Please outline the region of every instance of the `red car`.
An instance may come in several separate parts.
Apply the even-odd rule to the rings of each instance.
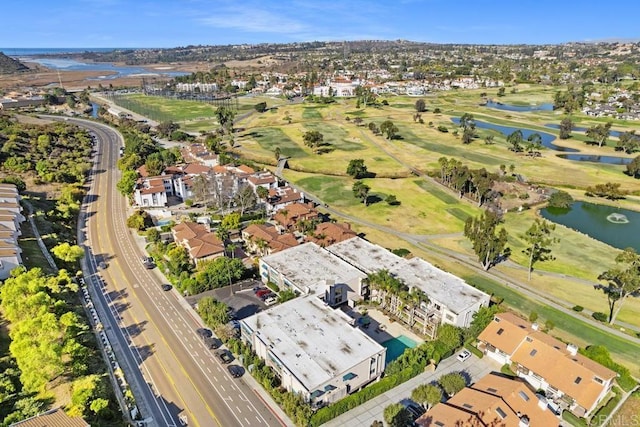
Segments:
[[[271,291],[270,289],[262,289],[256,292],[256,296],[260,298],[263,296],[268,294],[272,292]]]

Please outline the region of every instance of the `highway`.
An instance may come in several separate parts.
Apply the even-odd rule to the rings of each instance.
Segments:
[[[244,378],[234,379],[197,334],[196,330],[202,326],[176,290],[162,291],[163,276],[156,269],[146,270],[141,261],[143,255],[136,235],[125,226],[128,213],[126,200],[115,189],[120,174],[116,167],[119,147],[123,144],[121,135],[110,127],[90,121],[78,119],[66,120],[92,131],[98,139],[96,161],[90,179],[90,189],[81,213],[80,244],[85,246],[85,276],[104,326],[147,426],[180,426],[186,421],[189,426],[279,426],[283,424],[266,405],[251,385]],[[106,268],[98,267],[103,263]]]

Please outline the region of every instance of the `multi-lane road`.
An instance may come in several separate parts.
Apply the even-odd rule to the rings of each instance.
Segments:
[[[284,424],[264,402],[250,382],[242,378],[234,379],[197,334],[196,330],[202,326],[176,291],[162,291],[163,278],[157,269],[147,270],[143,265],[139,237],[125,226],[128,213],[127,202],[116,190],[119,173],[116,168],[119,147],[123,144],[121,135],[110,127],[90,121],[70,118],[68,121],[88,129],[94,133],[98,142],[96,160],[90,179],[90,190],[82,209],[79,237],[86,250],[85,274],[103,323],[147,425],[162,426],[181,426],[185,421],[191,426],[279,426]]]

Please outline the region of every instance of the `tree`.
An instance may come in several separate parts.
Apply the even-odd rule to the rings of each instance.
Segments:
[[[367,176],[367,168],[364,163],[364,159],[353,159],[350,160],[347,168],[346,173],[356,179],[360,179]]]
[[[312,131],[308,131],[303,134],[303,140],[305,145],[311,148],[315,151],[323,142],[324,138],[323,134],[318,131],[314,130]]]
[[[574,201],[574,200],[570,194],[562,190],[558,190],[551,195],[548,201],[549,207],[560,208],[566,209],[571,207]]]
[[[623,151],[628,154],[635,152],[640,150],[640,135],[636,135],[635,130],[631,131],[624,132],[620,134],[619,139],[616,146],[616,151]]]
[[[423,384],[412,390],[411,397],[415,402],[419,402],[428,409],[434,405],[441,402],[443,395],[442,390],[438,386],[431,384]]]
[[[529,256],[528,271],[528,280],[531,280],[531,272],[532,274],[534,264],[539,261],[552,260],[556,258],[551,254],[551,246],[560,240],[551,236],[551,232],[555,229],[555,224],[549,222],[543,219],[536,218],[534,222],[523,237],[528,244],[528,247],[523,252]]]
[[[497,96],[500,97],[506,96],[505,95],[505,89],[504,87],[500,87],[497,92]]]
[[[227,324],[230,321],[229,316],[229,307],[225,304],[211,297],[203,297],[198,302],[198,313],[206,325],[212,328],[216,328],[218,326]]]
[[[160,232],[157,228],[153,227],[150,227],[146,232],[146,240],[154,244],[160,242],[161,238]]]
[[[509,135],[507,137],[507,143],[511,145],[511,150],[515,152],[519,152],[522,150],[521,145],[523,143],[523,139],[524,139],[522,131],[518,129]]]
[[[469,144],[472,142],[476,135],[475,133],[475,129],[472,127],[467,127],[463,129],[462,142],[464,144]]]
[[[527,139],[528,143],[527,146],[527,150],[528,154],[532,157],[536,157],[539,153],[541,149],[542,145],[542,138],[540,134],[536,133],[532,133]]]
[[[498,215],[491,211],[486,211],[479,217],[470,217],[465,221],[464,235],[471,241],[473,249],[477,256],[484,270],[488,270],[491,266],[495,265],[504,251],[508,238],[508,234],[505,228],[497,228],[500,223]]]
[[[74,263],[81,259],[84,255],[84,250],[80,246],[76,245],[71,245],[67,242],[63,242],[54,247],[52,250],[53,253],[56,257],[65,262]]]
[[[596,288],[602,290],[607,296],[610,311],[609,318],[609,323],[613,324],[626,298],[630,295],[640,292],[640,255],[632,248],[627,248],[615,257],[616,266],[602,273],[598,276],[598,280],[606,281],[608,285],[597,285]]]
[[[438,380],[438,382],[446,393],[450,396],[452,396],[466,387],[466,382],[464,378],[460,373],[456,372],[452,372],[441,376]]]
[[[257,187],[256,192],[257,195],[260,200],[266,200],[268,196],[269,192],[268,189],[262,186],[258,186],[260,187]]]
[[[368,207],[368,197],[370,189],[371,188],[362,181],[358,180],[353,184],[352,189],[354,196],[362,200],[366,207],[367,205]]]
[[[220,226],[227,229],[228,230],[233,230],[238,229],[240,225],[240,221],[241,217],[240,213],[234,212],[233,212],[224,216],[221,222]]]
[[[276,146],[274,150],[274,156],[277,162],[278,160],[279,162],[281,155],[281,151],[280,147]]]
[[[127,220],[127,227],[140,231],[144,230],[149,227],[153,225],[152,220],[150,216],[146,211],[142,210],[138,210],[133,213]]]
[[[156,127],[156,131],[163,137],[168,137],[174,132],[179,129],[179,125],[171,121],[163,121],[165,122],[160,122]]]
[[[421,113],[426,111],[426,104],[424,99],[418,99],[415,103],[414,107],[415,107],[416,112]]]
[[[640,156],[636,156],[626,167],[627,171],[625,172],[630,176],[636,178],[640,178]]]
[[[568,139],[571,137],[571,133],[573,129],[573,121],[569,118],[567,117],[562,120],[560,124],[559,131],[559,138],[565,140],[563,139]]]
[[[388,427],[406,427],[412,425],[412,419],[411,415],[407,409],[403,405],[399,403],[395,403],[386,407],[383,412],[384,419]]]
[[[612,124],[611,122],[607,122],[609,123],[595,125],[587,129],[586,136],[597,143],[600,148],[603,145],[609,137]]]
[[[393,206],[397,206],[401,204],[401,203],[397,198],[395,195],[391,194],[385,198],[385,201],[388,205]]]
[[[127,170],[123,172],[123,173],[121,178],[116,185],[116,187],[121,194],[125,196],[130,196],[134,192],[134,188],[137,180],[138,179],[138,175],[137,171],[133,170]]]
[[[380,131],[387,136],[385,137],[390,140],[394,139],[399,129],[395,126],[393,122],[389,120],[386,120],[380,124]]]
[[[596,184],[594,187],[590,186],[586,188],[585,194],[588,196],[593,196],[604,197],[611,200],[624,199],[627,191],[620,189],[621,183],[614,183],[608,182],[603,184]]]
[[[224,106],[220,106],[215,110],[215,115],[222,129],[223,133],[230,133],[233,129],[233,121],[235,117],[235,112],[231,109]]]
[[[470,128],[475,129],[475,121],[473,115],[469,113],[464,113],[460,118],[459,123],[459,127],[465,129]]]
[[[267,103],[265,102],[261,102],[254,105],[254,108],[257,112],[261,113],[265,112],[267,109]]]

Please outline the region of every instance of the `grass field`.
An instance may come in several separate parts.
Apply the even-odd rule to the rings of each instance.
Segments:
[[[543,126],[548,123],[560,123],[565,114],[558,111],[512,112],[479,106],[482,91],[496,100],[496,88],[468,91],[450,91],[424,97],[428,110],[422,116],[424,124],[413,121],[415,97],[387,97],[389,105],[379,108],[355,108],[355,100],[340,100],[332,105],[292,104],[270,99],[267,105],[273,109],[261,114],[251,113],[237,125],[244,129],[237,139],[239,144],[238,152],[248,158],[274,161],[273,150],[278,146],[284,155],[290,156],[291,169],[284,171],[285,178],[339,210],[374,224],[417,235],[445,234],[432,243],[465,254],[471,254],[469,242],[460,235],[465,219],[482,211],[473,204],[463,201],[447,190],[431,182],[411,176],[407,166],[424,171],[437,169],[439,157],[456,157],[471,168],[483,167],[495,173],[501,165],[512,166],[530,182],[558,186],[568,190],[576,197],[584,197],[584,187],[604,182],[620,183],[625,190],[638,190],[640,183],[622,173],[625,167],[577,162],[558,158],[554,150],[542,149],[542,157],[534,159],[509,151],[505,136],[495,131],[478,129],[478,138],[466,146],[452,133],[459,128],[450,119],[469,111],[476,119],[508,126],[538,130],[557,135],[557,131]],[[555,232],[562,242],[552,248],[556,260],[536,264],[531,287],[570,307],[577,304],[594,311],[606,311],[606,298],[581,280],[594,282],[599,274],[610,266],[615,255],[615,249],[559,225]],[[631,344],[589,327],[582,322],[527,298],[499,283],[488,281],[447,257],[435,261],[446,269],[495,294],[504,296],[507,303],[527,315],[533,310],[556,324],[555,332],[579,344],[605,343],[616,357],[639,372],[639,362],[632,357]],[[510,233],[511,259],[522,266],[526,265],[522,236],[535,217],[534,211],[506,215],[505,225]],[[377,177],[364,180],[371,188],[372,204],[366,208],[352,193],[353,180],[345,174],[348,161],[355,158],[363,158],[368,168]],[[518,84],[516,93],[509,93],[499,101],[506,104],[523,105],[551,102],[558,88]],[[302,143],[302,135],[309,130],[319,130],[332,147],[330,152],[318,156]],[[577,134],[571,139],[554,143],[578,149],[581,153],[620,156],[611,148],[585,145],[584,135]],[[379,123],[391,119],[398,128],[399,138],[390,141],[369,131],[368,122]],[[390,247],[406,247],[406,242],[391,238],[379,230],[358,226],[370,239]],[[620,316],[621,321],[640,325],[640,303],[634,299],[626,302]],[[500,266],[495,268],[513,278],[526,282],[526,269]],[[608,120],[575,115],[574,122],[580,126],[588,126]],[[640,209],[640,197],[630,197],[620,202],[620,207]],[[615,130],[640,130],[640,124],[614,121]],[[392,193],[402,204],[391,207],[382,200]],[[246,111],[259,100],[240,98],[240,102]],[[486,145],[483,140],[486,135],[494,135],[494,144]],[[354,117],[362,118],[364,126],[353,124]],[[441,124],[450,131],[444,134],[436,129]],[[551,272],[557,276],[542,276],[539,271]],[[198,117],[194,110],[185,121]],[[441,114],[433,114],[434,108],[441,108]]]

